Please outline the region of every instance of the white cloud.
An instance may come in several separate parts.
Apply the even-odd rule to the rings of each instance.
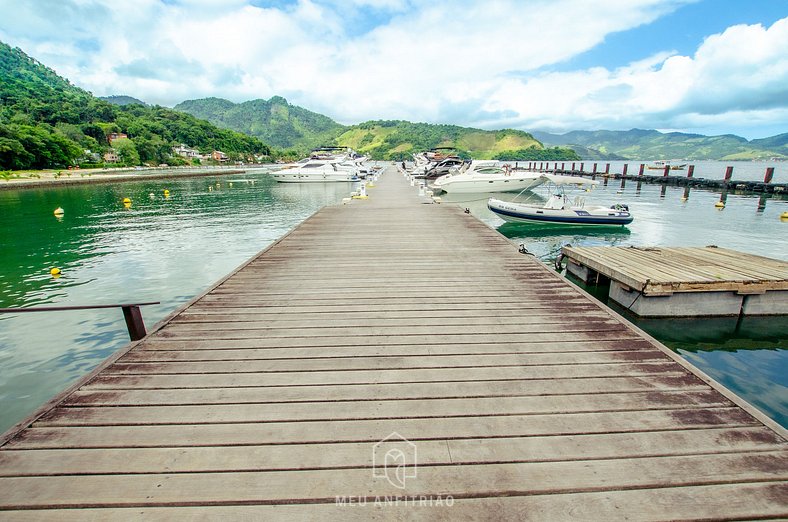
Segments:
[[[667,49],[615,70],[598,67],[580,71],[544,73],[541,68],[567,60],[600,44],[606,35],[647,24],[693,0],[551,0],[464,2],[444,0],[301,0],[279,7],[257,7],[244,0],[141,0],[133,2],[86,0],[41,0],[34,2],[0,1],[0,39],[17,46],[96,95],[129,94],[149,102],[170,105],[192,98],[218,96],[237,101],[283,95],[291,101],[346,123],[379,118],[398,118],[486,127],[549,128],[553,130],[720,125],[728,121],[783,122],[788,105],[788,18],[769,27],[739,25],[706,39],[693,56],[681,56]]]

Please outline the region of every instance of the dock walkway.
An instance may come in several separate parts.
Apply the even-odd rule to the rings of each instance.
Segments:
[[[428,203],[391,167],[369,192],[370,198],[322,210],[125,351],[111,359],[0,447],[0,519],[271,519],[610,519],[775,518],[788,516],[788,445],[786,431],[640,332],[459,208]]]

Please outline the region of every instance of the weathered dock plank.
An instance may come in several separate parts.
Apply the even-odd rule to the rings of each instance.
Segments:
[[[454,208],[427,204],[391,168],[365,201],[323,209],[283,239],[122,352],[7,437],[0,451],[0,519],[228,519],[609,519],[776,518],[788,516],[788,446],[786,431],[613,313],[561,279],[481,223]],[[417,447],[417,458],[400,461],[399,475],[379,474],[378,445],[385,449]],[[759,270],[731,263],[727,266],[758,276]],[[667,265],[659,269],[668,277],[676,267]],[[383,441],[395,433],[408,441]]]

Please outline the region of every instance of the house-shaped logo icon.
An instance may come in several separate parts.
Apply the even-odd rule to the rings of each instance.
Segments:
[[[394,432],[372,446],[372,461],[373,477],[380,478],[386,478],[390,484],[401,489],[405,489],[405,479],[417,477],[417,450],[416,445],[395,432]]]

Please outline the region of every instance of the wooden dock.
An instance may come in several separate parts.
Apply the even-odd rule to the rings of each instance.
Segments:
[[[0,520],[155,519],[401,519],[716,519],[788,517],[788,433],[782,428],[529,256],[461,209],[425,202],[392,167],[369,193],[370,199],[323,209],[271,247],[124,350],[0,441]]]
[[[673,248],[651,247],[566,247],[561,250],[568,259],[567,270],[583,280],[590,282],[601,276],[611,281],[610,298],[638,315],[645,316],[778,315],[788,315],[788,262],[716,247],[689,247]]]

